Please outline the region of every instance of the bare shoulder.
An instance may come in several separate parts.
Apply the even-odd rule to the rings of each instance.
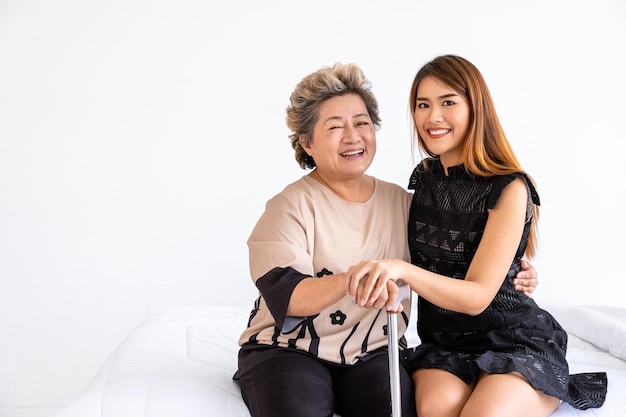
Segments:
[[[525,211],[528,199],[529,193],[527,185],[523,178],[516,178],[503,188],[501,195],[494,208],[497,212],[500,208],[508,211],[516,208]]]

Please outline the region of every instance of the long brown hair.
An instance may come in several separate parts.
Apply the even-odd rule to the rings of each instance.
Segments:
[[[410,91],[409,104],[411,115],[415,115],[417,92],[420,82],[426,77],[432,77],[453,89],[458,94],[465,98],[469,106],[470,111],[468,132],[463,145],[462,154],[464,166],[470,172],[476,175],[483,176],[505,175],[513,173],[524,172],[505,134],[498,118],[492,98],[486,83],[480,71],[470,61],[455,55],[442,55],[425,64],[416,74]],[[531,227],[525,255],[529,257],[533,257],[537,249],[537,224],[539,216],[539,207],[535,204]],[[419,133],[413,116],[413,131],[420,149],[432,157],[438,157],[428,149],[423,139]]]

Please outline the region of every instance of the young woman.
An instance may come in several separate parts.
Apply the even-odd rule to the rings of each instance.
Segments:
[[[390,281],[402,280],[419,294],[418,329],[422,344],[415,349],[405,350],[404,357],[415,381],[417,412],[420,417],[439,416],[549,416],[563,400],[580,409],[600,407],[605,399],[607,382],[605,373],[569,375],[566,359],[567,335],[554,318],[523,293],[515,290],[513,282],[523,256],[532,257],[536,249],[536,227],[539,199],[532,180],[522,169],[501,127],[486,83],[476,67],[462,57],[447,55],[435,58],[418,71],[410,91],[410,103],[418,145],[429,156],[416,167],[410,179],[410,188],[414,189],[408,223],[408,234],[411,264],[401,259],[364,261],[348,269],[346,291],[360,305],[364,305],[384,291]]]

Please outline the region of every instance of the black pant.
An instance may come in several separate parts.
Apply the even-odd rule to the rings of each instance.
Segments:
[[[243,398],[250,411],[252,417],[331,417],[335,413],[343,417],[391,417],[390,390],[388,359],[387,354],[379,354],[367,361],[349,367],[330,364],[300,353],[286,351],[281,357],[267,360],[240,376],[239,382]],[[400,365],[402,405],[402,417],[416,417],[413,382],[408,371]]]

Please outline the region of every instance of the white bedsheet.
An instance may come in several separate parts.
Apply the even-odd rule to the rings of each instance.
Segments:
[[[232,379],[237,363],[237,338],[247,322],[249,309],[241,307],[198,306],[171,309],[155,315],[137,327],[104,363],[82,395],[69,405],[54,415],[54,417],[196,417],[202,416],[243,417],[250,416],[241,398],[238,386]],[[593,307],[550,305],[546,309],[551,312],[569,333],[568,359],[571,373],[602,370],[607,372],[609,381],[607,400],[602,408],[583,411],[576,410],[567,404],[562,404],[552,417],[622,417],[626,416],[626,309],[606,307]],[[419,342],[412,324],[407,335],[410,345]]]

